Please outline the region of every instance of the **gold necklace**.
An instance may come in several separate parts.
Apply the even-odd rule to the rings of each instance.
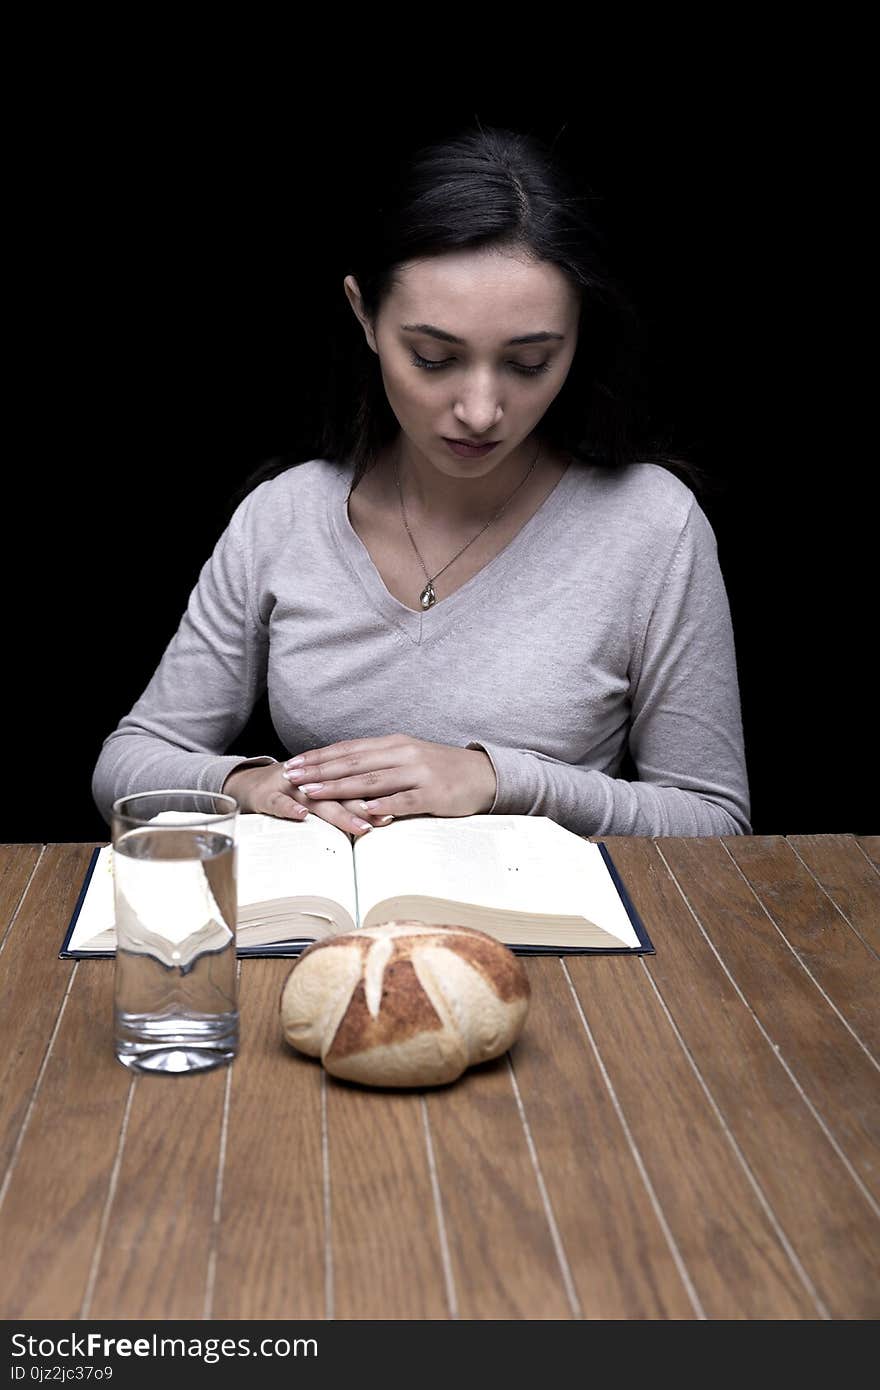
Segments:
[[[433,576],[429,576],[408,524],[400,485],[398,457],[395,457],[395,477],[404,525],[412,545],[426,578],[426,584],[418,597],[422,609],[427,610],[437,601],[432,582],[437,578],[477,539],[498,519],[531,474],[537,463],[540,452],[540,443],[532,464],[524,477],[511,494],[503,505],[475,536],[464,545],[441,570],[436,572]]]

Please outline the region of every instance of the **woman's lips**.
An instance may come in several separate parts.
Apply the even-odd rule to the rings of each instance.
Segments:
[[[446,443],[455,454],[461,457],[480,457],[491,452],[501,441],[496,441],[476,446],[472,446],[464,441],[443,437]]]

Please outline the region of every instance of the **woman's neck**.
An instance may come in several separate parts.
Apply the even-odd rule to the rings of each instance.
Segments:
[[[535,436],[530,436],[513,454],[481,476],[467,476],[468,462],[462,461],[461,474],[445,474],[427,458],[397,441],[381,454],[376,466],[376,482],[380,484],[387,499],[399,506],[397,478],[408,517],[413,521],[428,520],[433,527],[454,532],[484,525],[516,497],[521,497],[538,473],[546,453]],[[454,467],[454,456],[449,454]]]

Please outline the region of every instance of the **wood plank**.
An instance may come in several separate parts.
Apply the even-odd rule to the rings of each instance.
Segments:
[[[133,1074],[133,1091],[115,1189],[109,1209],[90,1296],[82,1314],[91,1319],[202,1319],[206,1310],[214,1234],[214,1213],[221,1148],[221,1131],[229,1067],[223,1066],[201,1074]]]
[[[560,958],[532,958],[525,961],[533,991],[525,1028],[512,1053],[513,1069],[582,1316],[591,1319],[689,1319],[697,1315],[589,1041]],[[607,963],[598,958],[591,962],[594,972],[601,972]]]
[[[117,1063],[112,1050],[112,961],[93,960],[75,963],[76,972],[0,1214],[0,1318],[75,1320],[81,1309],[109,1188],[130,1082],[129,1074]],[[32,938],[30,957],[37,969],[41,954]],[[54,962],[66,976],[69,962]],[[57,950],[55,935],[48,938]]]
[[[866,836],[863,835],[854,837],[866,856],[871,861],[879,873],[880,871],[880,835]]]
[[[815,1304],[799,1281],[776,1230],[689,1063],[670,1030],[642,963],[614,958],[598,976],[587,961],[571,959],[567,964],[612,1086],[690,1284],[700,1315],[711,1319],[808,1318],[816,1316]]]
[[[880,956],[880,877],[866,858],[854,837],[850,835],[796,835],[787,837],[787,841],[835,903],[853,930],[857,932],[876,954]]]
[[[805,1096],[814,1107],[876,1202],[880,1197],[880,1164],[877,1157],[880,1134],[880,1091],[876,1069],[862,1047],[792,954],[728,852],[727,843],[743,837],[724,837],[717,840],[659,839],[655,843],[680,883],[687,883],[687,898],[752,1010],[792,1071]],[[774,837],[784,852],[783,837]]]
[[[47,846],[34,873],[11,930],[5,935],[0,958],[0,1074],[0,1191],[3,1185],[75,964],[56,958],[88,865],[92,846],[65,844]],[[11,866],[10,891],[13,895],[24,869]]]
[[[574,1316],[520,1118],[506,1056],[467,1071],[454,1085],[425,1093],[429,1127],[449,1252],[456,1315],[463,1319],[565,1319]]]
[[[657,869],[657,850],[642,839],[614,840],[612,852],[626,882],[634,884],[639,906],[650,929],[662,922],[663,935],[655,956],[645,960],[649,972],[730,1131],[824,1307],[835,1318],[876,1317],[880,1311],[880,1221],[783,1066],[782,1059],[755,1022],[751,1009],[737,992],[665,868]],[[700,854],[693,856],[693,872],[681,874],[681,889],[693,905],[701,881],[716,872]],[[710,918],[705,922],[710,936],[724,940]]]
[[[286,1045],[281,1032],[279,1014],[280,993],[293,961],[245,958],[240,963],[241,1051],[233,1064],[213,1290],[208,1315],[214,1319],[314,1319],[327,1317],[322,1132],[321,1068]]]
[[[731,856],[760,899],[772,922],[776,925],[812,977],[839,1010],[876,1061],[880,1054],[880,960],[848,923],[799,858],[788,841],[776,836],[728,837],[725,843]],[[880,879],[876,902],[880,906]],[[843,836],[831,836],[826,838],[841,841]]]
[[[43,845],[0,845],[0,952],[2,952],[6,935],[20,906],[30,878],[43,850]]]
[[[333,1317],[345,1319],[434,1319],[450,1317],[451,1310],[445,1286],[443,1259],[425,1132],[423,1092],[362,1088],[328,1077],[327,1082],[327,1122],[331,1184],[331,1216],[334,1286]]]
[[[701,1314],[709,1319],[809,1319],[817,1316],[816,1305],[803,1286],[714,1109],[705,1094],[651,984],[648,971],[639,958],[605,957],[597,971],[595,959],[571,956],[565,962],[589,1028],[691,1285]],[[648,926],[658,952],[663,951],[668,934],[657,921]]]

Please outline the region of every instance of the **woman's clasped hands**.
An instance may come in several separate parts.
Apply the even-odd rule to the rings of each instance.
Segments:
[[[399,734],[352,740],[305,751],[281,764],[236,770],[227,780],[223,788],[238,798],[243,809],[298,819],[310,812],[357,837],[398,817],[424,815],[451,817],[488,813],[496,795],[496,776],[488,755],[482,751],[444,745]]]

